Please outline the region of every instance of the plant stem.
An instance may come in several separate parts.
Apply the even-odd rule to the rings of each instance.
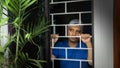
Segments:
[[[21,15],[21,5],[20,0],[19,1],[19,9],[20,7],[18,15],[19,19],[18,23],[17,21],[18,27],[17,29],[16,27],[17,35],[16,47],[16,51],[15,64],[16,68],[17,68],[17,64],[16,63],[18,58],[19,50],[19,44],[20,40],[19,42],[20,34],[20,29],[22,20]]]
[[[17,36],[16,49],[16,53],[15,64],[17,62],[18,56],[18,51],[19,47],[18,49],[19,45],[19,39],[20,29],[20,25],[17,30]],[[16,67],[17,68],[17,64]]]

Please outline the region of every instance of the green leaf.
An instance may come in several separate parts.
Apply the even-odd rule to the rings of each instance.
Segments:
[[[16,26],[16,28],[21,25],[18,25],[18,21],[20,20],[20,17],[16,17],[16,19],[12,22],[15,28]]]
[[[21,9],[24,10],[30,6],[38,0],[28,0],[28,2],[21,6],[25,6]]]
[[[20,42],[22,46],[22,49],[23,47],[26,43],[26,39],[24,39],[23,35],[20,34],[19,38],[20,36]]]
[[[9,2],[9,6],[14,9],[15,12],[19,12],[19,10],[18,3],[15,3],[16,0],[12,0]],[[17,2],[18,2],[18,1],[17,0]]]
[[[4,25],[8,20],[10,18],[6,17],[8,18],[2,18],[0,21],[0,26]]]
[[[14,8],[10,7],[11,6],[6,5],[7,9],[13,14],[16,16],[18,15],[18,12],[14,11]]]
[[[33,38],[39,35],[40,34],[45,32],[46,30],[47,32],[47,28],[50,26],[46,23],[44,15],[43,18],[42,16],[40,20],[37,24],[33,25],[27,27],[30,28],[30,31],[28,32],[32,33],[32,38]]]
[[[8,5],[8,3],[11,1],[9,0],[5,0],[5,4]]]
[[[0,45],[0,52],[4,52],[4,48]]]
[[[21,3],[21,7],[24,8],[27,4],[28,6],[28,3],[32,0],[22,0]]]
[[[40,68],[43,68],[40,62],[36,60],[32,59],[29,59],[29,61],[32,61],[31,64],[36,66]]]
[[[5,50],[9,47],[11,43],[15,41],[15,38],[17,34],[16,33],[12,36],[9,35],[8,37],[8,41],[5,45],[5,47],[4,45]]]
[[[0,44],[0,63],[3,63],[4,61],[4,49]]]
[[[25,14],[24,13],[23,22],[26,18],[27,20],[27,17],[31,14],[29,13]]]
[[[3,63],[4,63],[4,55],[1,55],[0,53],[0,64]]]
[[[28,33],[25,35],[25,39],[30,39],[31,37],[31,33]]]
[[[5,0],[4,3],[5,8],[7,8],[7,10],[8,10],[13,14],[16,16],[18,15],[19,8],[17,6],[19,5],[15,3],[16,0]],[[19,1],[17,1],[17,2],[18,2]]]

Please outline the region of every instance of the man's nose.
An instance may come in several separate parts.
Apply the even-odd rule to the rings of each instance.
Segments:
[[[72,33],[72,36],[76,36],[76,32],[74,30]]]

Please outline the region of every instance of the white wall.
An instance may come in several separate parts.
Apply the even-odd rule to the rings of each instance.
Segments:
[[[113,0],[94,0],[94,68],[113,68]]]
[[[7,24],[0,27],[0,45],[3,46],[7,43],[8,39],[8,25]],[[2,11],[7,14],[8,12],[5,10]],[[3,14],[3,18],[6,18],[5,14],[4,16]],[[7,22],[6,21],[6,23],[7,23]]]

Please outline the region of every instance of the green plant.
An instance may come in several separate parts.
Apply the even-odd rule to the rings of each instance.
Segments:
[[[2,46],[0,46],[0,64],[1,62],[0,66],[1,68],[4,61],[4,50]]]
[[[47,29],[49,27],[46,22],[45,16],[43,15],[41,15],[37,23],[35,25],[34,22],[28,22],[29,24],[26,28],[24,24],[24,23],[26,19],[27,18],[29,17],[31,9],[28,11],[26,11],[28,7],[29,7],[37,2],[37,0],[1,0],[0,5],[1,5],[1,9],[5,9],[5,10],[10,11],[8,12],[12,14],[12,16],[10,16],[4,13],[2,13],[2,10],[1,11],[0,19],[0,23],[1,25],[5,24],[5,21],[8,21],[8,18],[11,19],[10,25],[11,23],[13,27],[13,28],[15,31],[15,33],[11,35],[9,35],[8,40],[9,40],[5,47],[4,48],[6,49],[1,52],[0,52],[3,56],[6,51],[9,51],[9,60],[10,58],[8,66],[10,68],[32,68],[32,66],[35,66],[39,68],[42,68],[41,63],[42,62],[46,62],[37,58],[38,59],[32,59],[30,58],[28,53],[22,51],[25,45],[29,42],[33,44],[38,47],[38,48],[39,49],[39,47],[39,45],[35,43],[32,39],[39,35],[40,34],[44,33]],[[13,43],[15,43],[16,51],[15,49],[15,54],[13,54],[9,48],[9,46]],[[2,14],[4,14],[7,16],[6,18],[2,19]],[[39,54],[40,49],[38,52]]]

